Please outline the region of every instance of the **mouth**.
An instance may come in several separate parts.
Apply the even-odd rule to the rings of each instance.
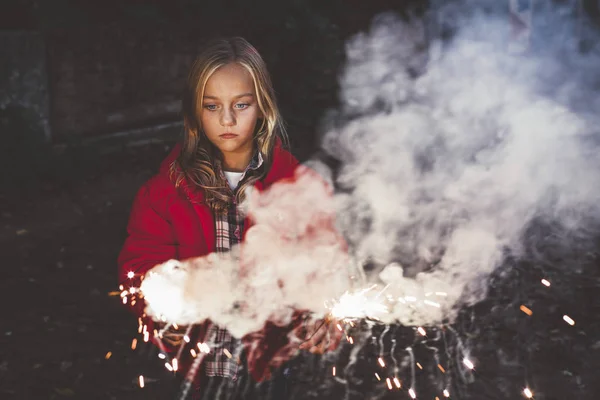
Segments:
[[[227,139],[231,139],[236,137],[239,135],[232,133],[226,133],[219,135],[220,138]]]

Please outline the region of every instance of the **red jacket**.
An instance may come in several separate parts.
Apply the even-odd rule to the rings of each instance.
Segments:
[[[214,218],[210,209],[203,201],[203,191],[184,184],[177,190],[169,175],[169,166],[177,158],[181,147],[177,144],[161,165],[159,173],[142,186],[135,199],[127,228],[128,236],[118,258],[119,272],[119,280],[127,288],[131,286],[139,287],[141,276],[153,267],[170,259],[182,260],[207,255],[215,250]],[[280,327],[268,322],[262,331],[250,334],[241,340],[246,343],[261,343],[250,348],[261,350],[248,355],[249,369],[253,377],[258,381],[269,377],[269,361],[288,344],[287,335],[292,326]],[[277,145],[274,150],[271,167],[265,178],[256,182],[255,188],[261,192],[277,181],[293,178],[295,170],[300,163],[289,153]],[[142,316],[144,311],[144,302],[138,300],[133,310],[138,316]],[[148,327],[149,332],[153,332],[153,322],[148,318],[144,318],[144,322]],[[244,232],[248,231],[251,221],[246,219]],[[134,279],[128,279],[127,275],[132,270],[135,274]]]

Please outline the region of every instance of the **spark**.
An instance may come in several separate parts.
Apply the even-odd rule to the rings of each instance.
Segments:
[[[334,365],[332,371],[333,376],[336,376],[336,368]]]
[[[463,361],[464,365],[468,368],[472,370],[473,368],[474,370],[474,365],[468,358],[464,358]]]
[[[520,310],[529,316],[531,316],[533,314],[532,310],[525,306],[526,305],[521,305],[520,308]]]
[[[426,336],[426,332],[422,327],[418,327],[418,329],[417,329],[419,333],[423,336]]]
[[[144,378],[141,374],[139,377],[139,384],[140,388],[144,388]]]
[[[533,393],[532,392],[529,388],[525,388],[523,391],[524,395],[528,398],[532,398],[533,397]]]
[[[148,342],[149,338],[149,333],[147,330],[145,333],[144,331],[144,336],[143,340],[144,342]]]
[[[132,271],[130,271],[127,273],[127,277],[130,279],[132,279],[135,275],[136,274]]]
[[[351,344],[355,343],[353,342],[353,338],[351,337],[350,336],[348,340],[350,343]]]
[[[178,361],[175,357],[175,360],[174,358],[172,362],[173,370],[173,371],[177,371],[178,369]]]
[[[386,378],[386,382],[389,389],[390,390],[392,390],[393,386],[392,388],[392,384],[390,378]]]
[[[197,354],[194,349],[190,349],[190,351],[191,355],[195,358],[197,355]]]
[[[165,367],[171,372],[173,372],[173,369],[169,363],[167,363],[169,362],[165,363]]]
[[[385,367],[385,363],[382,357],[380,357],[379,356],[378,361],[381,366],[381,367]]]
[[[433,306],[434,307],[439,308],[442,306],[439,303],[428,300],[424,300],[423,303],[427,305]]]
[[[419,367],[418,368],[422,370],[423,369],[422,365],[418,362],[415,364]]]
[[[375,317],[376,315],[389,312],[387,308],[378,298],[379,294],[373,298],[368,297],[367,293],[377,286],[373,284],[370,288],[364,289],[355,293],[346,292],[336,301],[334,303],[330,310],[332,316],[339,319],[350,318],[356,318]]]
[[[378,381],[381,381],[381,379],[379,375],[377,374],[379,373],[375,373],[375,375]]]
[[[444,373],[446,372],[442,365],[440,364],[437,365],[437,366],[440,370],[443,374]]]
[[[184,336],[183,338],[186,343],[190,343],[190,337],[188,335],[184,335]]]
[[[106,353],[105,358],[107,360],[111,358],[112,354],[112,352],[110,351]]]
[[[176,330],[180,329],[179,328],[177,324],[175,323],[173,323],[173,328]]]
[[[570,317],[567,315],[563,315],[563,320],[569,324],[569,325],[573,326],[575,325],[575,321]]]
[[[123,297],[122,302],[124,303],[122,304],[127,304],[127,297]]]
[[[226,349],[223,349],[223,353],[230,359],[232,358],[232,354]]]
[[[203,353],[209,353],[210,351],[210,350],[209,346],[205,343],[198,343],[197,345],[199,350]]]
[[[119,290],[122,290],[120,291],[124,290],[124,287],[121,283],[121,285],[119,285]]]
[[[164,359],[166,358],[165,354],[161,353],[159,353],[158,356],[160,359]]]
[[[450,397],[450,394],[448,390],[446,389],[443,390],[443,395],[448,398]]]
[[[395,377],[393,378],[394,384],[395,384],[397,388],[401,388],[401,383],[397,377]]]
[[[416,394],[413,388],[410,388],[408,392],[412,399],[415,399],[416,398]]]
[[[543,280],[542,278],[541,283],[544,285],[548,287],[552,286],[551,285],[551,284],[548,280],[544,279]]]
[[[137,338],[133,338],[131,345],[131,349],[134,350],[136,349],[137,345]]]
[[[129,289],[129,293],[132,294],[134,294],[136,292],[136,288],[134,287],[130,287]]]
[[[343,331],[343,329],[339,323],[337,324],[336,325],[337,328],[340,332]]]

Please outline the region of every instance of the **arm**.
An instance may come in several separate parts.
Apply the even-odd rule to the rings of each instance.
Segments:
[[[176,243],[171,232],[171,227],[169,221],[158,213],[151,194],[157,178],[153,178],[138,191],[133,204],[127,228],[128,235],[118,258],[118,274],[119,282],[126,290],[131,287],[139,287],[143,276],[149,270],[156,265],[171,259],[178,258]],[[143,299],[137,299],[133,307],[129,301],[127,307],[139,317],[143,316],[145,305]],[[128,277],[128,273],[133,273],[133,277]]]

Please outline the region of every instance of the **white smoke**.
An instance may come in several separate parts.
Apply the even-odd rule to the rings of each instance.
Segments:
[[[553,61],[536,59],[534,55],[511,56],[498,38],[489,32],[502,32],[507,22],[490,18],[470,20],[449,46],[433,43],[416,79],[414,70],[425,57],[418,49],[423,37],[420,27],[402,22],[389,15],[379,19],[369,34],[358,35],[347,44],[348,63],[341,80],[342,108],[323,140],[325,151],[341,162],[336,180],[345,193],[338,196],[340,227],[350,240],[357,259],[377,265],[371,279],[390,284],[387,294],[393,298],[418,298],[415,304],[398,301],[389,317],[405,324],[433,324],[452,317],[461,304],[477,302],[485,296],[488,277],[501,262],[506,251],[518,257],[522,231],[533,218],[558,218],[575,230],[589,213],[598,215],[596,202],[600,194],[598,157],[593,149],[584,147],[584,142],[598,127],[598,116],[587,113],[576,114],[557,98],[544,97],[535,75]],[[421,303],[436,293],[445,293],[434,300],[440,307],[427,307]]]
[[[288,323],[294,310],[312,311],[314,318],[323,317],[327,312],[326,303],[338,298],[350,287],[352,277],[348,268],[349,262],[344,242],[334,226],[335,207],[333,195],[322,179],[306,168],[299,168],[294,181],[278,183],[262,194],[251,192],[246,207],[255,224],[248,230],[244,244],[230,253],[216,254],[182,262],[171,260],[152,269],[142,282],[141,289],[148,305],[146,312],[153,317],[184,325],[202,322],[208,318],[219,325],[226,327],[237,337],[261,329],[267,320],[282,324]]]
[[[600,197],[599,158],[592,147],[582,145],[599,127],[596,113],[574,112],[569,106],[573,88],[581,90],[581,86],[558,83],[549,91],[538,83],[556,59],[508,55],[502,39],[490,32],[505,32],[507,21],[487,17],[461,21],[463,26],[450,43],[426,43],[425,27],[387,15],[376,20],[370,32],[357,35],[347,43],[347,64],[340,80],[340,107],[332,116],[322,144],[324,151],[341,163],[335,172],[316,160],[309,164],[331,180],[339,190],[333,197],[312,174],[301,173],[297,182],[278,183],[267,193],[250,195],[248,211],[256,221],[237,257],[212,256],[176,265],[187,272],[170,286],[186,288],[171,297],[188,306],[185,310],[158,306],[152,311],[151,273],[142,285],[152,315],[164,315],[178,323],[191,323],[210,318],[238,336],[260,328],[267,318],[285,323],[293,309],[311,310],[321,316],[327,311],[322,303],[340,296],[347,290],[365,288],[374,283],[388,285],[385,293],[390,311],[384,322],[396,321],[408,325],[427,325],[450,319],[461,305],[476,302],[485,297],[488,277],[500,265],[506,252],[518,256],[524,229],[533,218],[559,219],[574,230],[589,216],[598,216],[597,201]],[[350,246],[346,250],[327,220],[335,209],[338,227]],[[163,272],[160,279],[171,279],[162,265]]]

